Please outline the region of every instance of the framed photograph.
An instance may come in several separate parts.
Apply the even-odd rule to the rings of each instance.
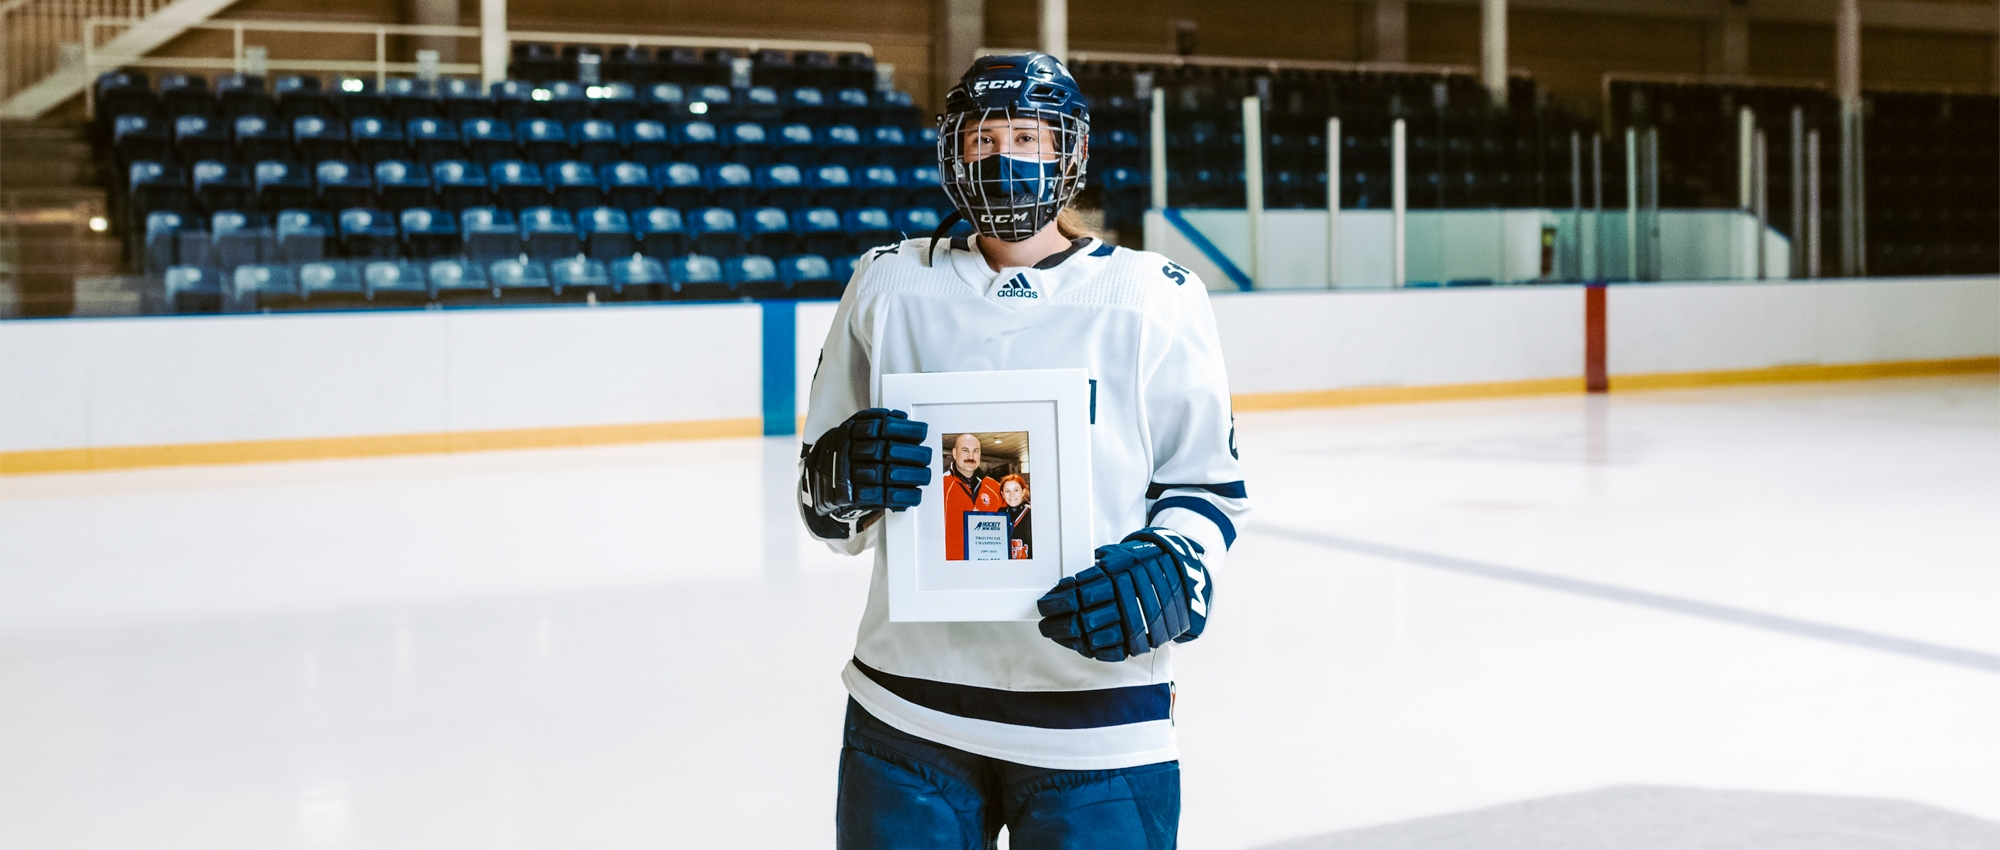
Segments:
[[[928,444],[938,464],[917,508],[885,516],[881,542],[886,554],[891,621],[1003,621],[1039,619],[1035,601],[1064,576],[1082,571],[1093,563],[1090,450],[1091,386],[1084,369],[884,374],[880,406],[907,411],[912,419],[929,423]]]

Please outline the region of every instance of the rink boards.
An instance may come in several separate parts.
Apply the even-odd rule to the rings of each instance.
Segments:
[[[16,473],[597,444],[784,433],[798,413],[834,309],[832,302],[764,303],[17,321],[0,323],[0,472]],[[1219,294],[1212,300],[1239,409],[1253,409],[1583,391],[1587,327],[1583,286]],[[1989,277],[1809,282],[1629,285],[1609,288],[1602,329],[1612,390],[1758,380],[1801,380],[2000,369],[2000,279]]]

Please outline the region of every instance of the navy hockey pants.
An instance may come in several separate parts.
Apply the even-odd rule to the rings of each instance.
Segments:
[[[840,769],[836,822],[839,850],[990,850],[1004,823],[1012,850],[1168,850],[1176,845],[1180,798],[1178,761],[1122,769],[1069,771],[1032,767],[974,754],[912,736],[884,724],[849,699]]]

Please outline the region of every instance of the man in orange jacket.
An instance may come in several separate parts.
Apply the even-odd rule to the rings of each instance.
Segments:
[[[986,477],[980,465],[981,451],[979,439],[975,434],[965,433],[956,436],[951,449],[951,474],[943,481],[946,560],[966,560],[963,514],[968,511],[987,512],[1001,512],[1004,504],[999,486],[993,479]]]

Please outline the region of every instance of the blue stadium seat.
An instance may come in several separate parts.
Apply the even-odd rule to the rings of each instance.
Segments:
[[[198,266],[177,265],[165,270],[164,285],[168,309],[175,313],[215,313],[221,311],[224,292],[223,273],[216,269]]]
[[[428,260],[440,259],[457,255],[463,243],[453,216],[447,211],[423,207],[403,209],[399,215],[399,227],[404,255],[413,259]]]
[[[765,205],[793,209],[806,205],[809,195],[804,173],[799,166],[787,163],[780,163],[758,167],[755,171],[755,180],[759,193],[759,202]]]
[[[829,258],[835,277],[839,280],[845,282],[852,279],[859,259],[858,255],[846,255]]]
[[[433,297],[441,301],[478,299],[498,297],[498,293],[492,290],[488,284],[485,265],[460,258],[446,258],[430,262],[426,269],[427,277]]]
[[[929,166],[935,168],[939,161],[937,148],[938,144],[937,130],[933,127],[924,126],[905,134],[906,142],[904,163],[909,166]]]
[[[811,126],[803,123],[790,123],[776,127],[772,141],[773,157],[775,161],[805,167],[819,163],[820,152],[817,139]]]
[[[904,196],[901,180],[894,167],[887,165],[871,165],[859,169],[859,201],[861,205],[887,208],[901,205]]]
[[[526,255],[535,261],[548,262],[580,253],[580,242],[574,219],[569,211],[555,207],[539,206],[520,211],[520,229]]]
[[[698,49],[686,47],[661,47],[656,54],[656,79],[677,83],[683,86],[697,85],[708,79],[708,70]]]
[[[862,252],[899,241],[902,235],[894,227],[889,212],[878,207],[866,207],[847,210],[843,215],[843,227],[850,239],[850,252]]]
[[[591,104],[583,87],[574,82],[563,80],[554,80],[535,90],[532,96],[540,105],[540,114],[565,125],[589,118]]]
[[[638,251],[646,256],[664,260],[683,253],[686,248],[686,233],[682,215],[678,210],[666,207],[652,207],[641,211],[633,217],[633,229]]]
[[[344,255],[358,259],[373,259],[394,258],[399,254],[400,241],[393,215],[386,212],[368,208],[351,208],[340,211],[337,222],[339,242]]]
[[[706,116],[709,120],[718,121],[727,120],[734,117],[736,112],[733,93],[729,87],[720,85],[701,85],[689,92],[687,111],[692,115],[699,117]]]
[[[762,207],[747,211],[743,218],[743,225],[747,240],[747,250],[755,254],[770,256],[783,256],[790,253],[796,240],[787,210],[775,207]]]
[[[593,290],[609,292],[614,289],[604,261],[586,256],[575,256],[548,263],[553,294],[559,296],[572,291],[589,291]]]
[[[636,298],[652,300],[669,283],[665,267],[661,261],[650,256],[636,255],[606,262],[613,292]]]
[[[653,120],[627,122],[620,130],[621,139],[628,148],[630,159],[648,166],[671,161],[673,152],[666,124]]]
[[[819,88],[808,86],[794,87],[786,92],[783,98],[784,121],[813,125],[827,122],[829,111],[823,91]]]
[[[608,205],[627,210],[635,210],[652,206],[656,197],[651,174],[645,165],[635,162],[617,162],[598,169],[602,189]]]
[[[823,88],[830,85],[836,86],[840,84],[840,77],[833,54],[820,51],[801,51],[793,53],[794,79],[797,85],[809,85]]]
[[[463,149],[456,126],[448,121],[432,117],[413,118],[407,122],[405,136],[418,163],[429,163],[457,159],[462,155]]]
[[[547,185],[542,172],[535,164],[516,160],[494,162],[488,168],[487,173],[495,203],[504,208],[515,210],[542,205],[547,202]]]
[[[822,126],[816,134],[821,162],[852,167],[861,165],[867,159],[859,130],[855,126],[846,124]]]
[[[790,53],[778,50],[765,49],[756,51],[752,56],[753,66],[753,78],[759,85],[788,88],[797,85],[795,70]]]
[[[368,117],[385,118],[389,115],[386,95],[378,91],[371,80],[355,77],[344,77],[338,80],[330,93],[334,97],[340,115],[350,122],[354,119]]]
[[[371,206],[374,200],[374,184],[368,172],[358,165],[341,160],[326,160],[315,165],[315,182],[321,208],[331,211],[337,211],[349,208]]]
[[[906,135],[901,127],[885,125],[871,128],[866,136],[866,142],[868,162],[889,166],[901,165],[905,160],[905,155],[908,145]]]
[[[167,268],[180,262],[178,258],[178,241],[189,233],[198,231],[182,213],[168,210],[150,212],[145,218],[141,260],[141,271],[148,276],[159,276],[164,274]],[[189,265],[201,265],[200,258],[190,258]]]
[[[645,87],[642,91],[640,104],[642,113],[652,120],[664,122],[680,120],[686,116],[685,105],[685,91],[681,85],[671,82],[656,82]]]
[[[233,151],[228,132],[220,121],[203,115],[180,115],[173,120],[173,142],[176,155],[180,162],[194,162],[204,160],[226,160],[232,157]]]
[[[516,136],[520,143],[523,159],[541,165],[547,165],[572,158],[573,147],[567,129],[562,123],[547,118],[534,118],[520,122],[516,127]]]
[[[510,80],[495,81],[490,87],[490,111],[495,118],[510,125],[516,122],[539,116],[539,110],[534,98],[535,85],[525,80]]]
[[[722,152],[720,135],[715,125],[707,120],[691,119],[677,122],[670,126],[670,138],[680,160],[697,165],[708,165],[721,161]]]
[[[150,117],[160,115],[162,108],[145,75],[136,71],[122,70],[101,73],[94,83],[96,108],[100,115],[121,116],[129,114]]]
[[[386,79],[381,91],[387,100],[389,118],[401,126],[418,119],[435,118],[439,112],[439,100],[432,84],[406,77],[395,77]]]
[[[610,121],[593,119],[575,123],[570,129],[570,135],[574,142],[576,159],[594,165],[603,165],[620,159],[624,156],[617,126]]]
[[[587,87],[586,93],[592,95],[592,113],[597,119],[617,124],[637,119],[641,114],[640,102],[634,85],[628,81],[613,80],[591,89]]]
[[[832,256],[848,254],[848,238],[838,211],[825,207],[815,207],[800,210],[791,217],[797,236],[797,247],[801,252]]]
[[[482,165],[516,158],[519,149],[514,136],[512,125],[492,118],[474,118],[465,120],[460,126],[460,136],[462,144],[473,161]]]
[[[331,120],[338,116],[330,95],[321,89],[321,81],[315,77],[290,75],[276,78],[272,83],[271,90],[279,116],[290,123],[301,117],[310,116]]]
[[[207,220],[190,215],[186,219],[187,225],[176,232],[172,252],[174,258],[172,264],[194,266],[209,268],[216,267],[212,261],[213,242],[206,228]]]
[[[275,252],[272,233],[262,220],[244,212],[225,209],[210,216],[210,247],[207,265],[229,271],[239,265],[258,263],[270,258]]]
[[[275,114],[274,103],[267,97],[263,77],[231,72],[218,75],[214,87],[213,95],[218,105],[221,115],[230,120],[252,115],[268,118]]]
[[[832,96],[831,112],[827,119],[833,123],[853,125],[857,126],[875,123],[876,117],[873,103],[866,89],[855,87],[837,89]]]
[[[296,303],[300,297],[298,283],[291,266],[282,264],[253,264],[237,266],[229,278],[224,307],[227,312],[244,312]]]
[[[432,164],[431,172],[437,205],[446,209],[460,209],[488,204],[490,192],[487,176],[482,168],[477,164],[453,160],[448,160]]]
[[[254,163],[266,160],[289,160],[293,154],[288,130],[282,125],[275,124],[262,115],[249,114],[234,118],[235,159],[240,162]]]
[[[360,272],[365,298],[370,301],[379,301],[395,303],[407,303],[428,301],[432,294],[424,266],[411,262],[388,259],[365,263]]]
[[[763,123],[783,120],[784,108],[779,94],[775,88],[767,85],[757,85],[740,90],[736,98],[736,117],[743,120]]]
[[[837,297],[844,280],[836,280],[830,263],[825,257],[815,254],[802,254],[785,257],[777,263],[780,278],[794,297],[829,297],[826,290],[831,289],[831,297]]]
[[[488,281],[496,297],[503,297],[510,294],[516,297],[550,291],[551,286],[546,266],[539,262],[517,258],[497,260],[487,266]]]
[[[554,164],[546,170],[552,204],[566,210],[578,210],[603,204],[603,190],[599,182],[597,171],[587,162],[567,161]]]
[[[745,241],[735,211],[719,207],[707,207],[691,211],[686,222],[687,238],[693,252],[714,256],[732,256],[742,252]]]
[[[274,261],[290,264],[295,264],[318,261],[326,258],[332,253],[329,249],[334,237],[333,228],[326,214],[318,210],[302,209],[287,209],[277,213],[274,226],[275,242]]]
[[[468,120],[494,117],[493,101],[477,81],[454,78],[440,80],[439,90],[443,119],[458,126]]]
[[[129,166],[127,183],[128,201],[135,220],[142,220],[147,213],[159,210],[169,210],[186,213],[192,211],[192,196],[185,176],[180,169],[156,161],[138,161]]]
[[[728,148],[728,156],[732,161],[749,165],[761,165],[771,162],[773,149],[765,125],[752,122],[739,122],[727,126],[724,135],[724,140]]]
[[[694,164],[683,162],[674,162],[653,166],[652,173],[657,195],[664,205],[681,209],[686,209],[707,204],[707,193],[700,168]]]
[[[923,118],[910,93],[898,90],[876,92],[874,99],[874,119],[881,124],[899,126],[912,126],[918,124]]]
[[[842,208],[853,206],[857,197],[857,191],[848,168],[837,163],[812,167],[809,177],[815,205]]]
[[[741,209],[751,205],[756,191],[754,175],[748,166],[739,163],[729,162],[710,166],[704,169],[704,184],[708,191],[710,202],[715,205],[732,209]]]
[[[744,297],[761,298],[782,297],[785,293],[785,286],[779,274],[776,263],[768,256],[749,254],[723,259],[724,280],[735,293]]]
[[[165,126],[155,119],[145,115],[133,114],[122,114],[114,118],[112,131],[113,149],[120,162],[131,163],[144,160],[163,161],[170,158],[172,149],[170,136]]]
[[[940,216],[932,209],[925,207],[911,207],[896,210],[892,215],[892,226],[908,238],[928,238],[935,233],[941,222]]]
[[[233,163],[209,160],[196,163],[191,169],[192,189],[196,203],[200,208],[211,212],[229,209],[251,209],[252,190],[250,176]]]
[[[402,127],[377,115],[352,119],[349,127],[350,143],[358,158],[365,164],[394,159],[401,159],[408,154]]]
[[[613,207],[595,207],[580,211],[577,221],[577,230],[584,243],[586,253],[591,257],[608,262],[623,257],[628,257],[636,252],[637,246],[630,218],[625,210]]]
[[[519,256],[522,252],[519,228],[511,211],[493,207],[475,207],[460,210],[459,221],[466,255],[483,267],[497,260]]]
[[[299,161],[313,163],[345,157],[347,145],[346,133],[341,127],[324,117],[316,115],[306,115],[293,119],[291,125],[291,134]]]
[[[429,173],[421,167],[401,160],[387,160],[375,163],[373,171],[376,192],[382,206],[387,209],[398,210],[414,207],[428,206],[432,202],[434,193]]]
[[[559,78],[566,70],[552,45],[540,42],[526,42],[512,45],[511,58],[508,69],[509,75],[527,82],[540,83]]]
[[[159,81],[156,92],[165,114],[174,116],[195,115],[214,117],[216,113],[216,103],[208,88],[206,79],[198,75],[180,74],[165,74]]]
[[[939,171],[935,165],[907,166],[901,173],[901,181],[904,191],[902,205],[927,207],[937,211],[942,215],[948,214],[953,207],[942,187]]]
[[[695,300],[728,298],[733,296],[723,277],[721,265],[716,258],[696,253],[671,259],[666,262],[669,281],[668,290],[674,298]]]
[[[657,63],[650,48],[633,45],[629,46],[614,46],[605,58],[604,78],[611,81],[626,82],[636,86],[648,85],[654,78]]]
[[[348,262],[337,260],[324,260],[298,265],[297,278],[301,298],[308,302],[320,301],[336,304],[355,304],[367,300],[359,270]]]

